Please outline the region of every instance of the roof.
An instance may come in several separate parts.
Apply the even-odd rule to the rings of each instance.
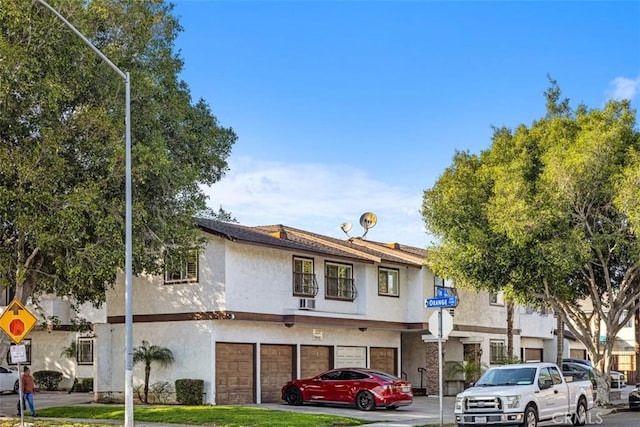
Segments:
[[[426,254],[426,250],[409,246],[394,244],[386,244],[355,238],[343,240],[279,224],[250,227],[208,218],[195,218],[197,225],[205,232],[240,243],[267,246],[276,248],[345,259],[368,263],[392,263],[421,268]]]

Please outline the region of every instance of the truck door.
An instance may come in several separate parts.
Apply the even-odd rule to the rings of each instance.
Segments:
[[[539,389],[538,398],[540,403],[539,414],[539,419],[549,419],[551,418],[562,419],[567,412],[568,400],[568,388],[563,381],[560,373],[556,367],[545,367],[540,369],[538,380]]]

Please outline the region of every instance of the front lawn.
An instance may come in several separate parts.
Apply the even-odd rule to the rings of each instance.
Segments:
[[[369,422],[355,418],[318,414],[308,414],[251,407],[229,406],[153,406],[149,407],[134,407],[134,421],[141,421],[163,423],[186,424],[211,427],[248,427],[271,426],[275,427],[306,426],[312,427],[351,426],[363,425]],[[85,419],[95,420],[97,423],[79,423],[70,421],[65,424],[60,424],[64,421],[47,421],[26,415],[25,420],[37,427],[59,426],[78,427],[91,427],[104,426],[99,420],[115,420],[124,421],[124,405],[87,405],[80,406],[43,408],[37,412],[40,417],[51,418],[58,418],[62,420]],[[1,423],[0,427],[11,427],[15,425],[15,421]]]

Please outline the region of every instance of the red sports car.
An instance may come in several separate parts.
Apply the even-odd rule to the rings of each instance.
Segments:
[[[290,405],[301,405],[305,402],[342,405],[355,405],[358,409],[368,411],[380,406],[392,409],[411,404],[413,399],[411,383],[383,372],[362,368],[340,368],[330,370],[312,378],[295,380],[289,382],[282,387],[282,398]]]

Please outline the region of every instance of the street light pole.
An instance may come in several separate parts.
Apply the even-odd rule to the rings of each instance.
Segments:
[[[35,0],[48,9],[68,27],[124,80],[125,84],[125,347],[125,427],[133,427],[133,383],[132,379],[133,363],[132,328],[133,319],[132,310],[132,188],[131,165],[131,128],[130,105],[130,74],[121,70],[55,9],[43,0]]]

